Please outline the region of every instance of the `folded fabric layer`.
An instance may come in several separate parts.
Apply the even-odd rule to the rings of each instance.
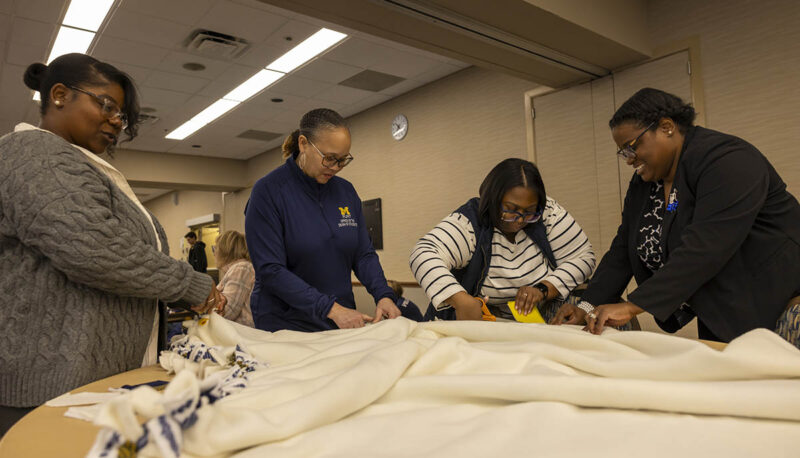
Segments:
[[[653,333],[609,331],[598,337],[575,328],[507,322],[414,322],[399,318],[358,329],[307,333],[285,331],[266,333],[213,316],[193,326],[181,348],[162,354],[161,363],[167,370],[182,371],[164,392],[137,398],[138,390],[101,408],[102,424],[120,433],[122,439],[137,441],[143,432],[129,422],[134,412],[151,419],[168,411],[166,400],[175,398],[178,384],[208,385],[229,380],[220,394],[194,406],[192,424],[181,429],[180,450],[184,456],[224,456],[240,451],[246,456],[332,456],[375,455],[389,456],[428,455],[484,456],[495,450],[519,456],[529,454],[532,440],[543,452],[575,454],[585,451],[608,456],[619,453],[619,446],[597,446],[621,436],[642,446],[661,442],[660,455],[685,451],[745,456],[754,449],[740,444],[757,431],[760,450],[797,450],[800,445],[800,351],[767,330],[756,330],[739,337],[721,353],[695,341]],[[702,447],[688,448],[674,437],[700,438],[706,432],[708,438]],[[577,432],[593,439],[591,448],[569,439]],[[232,385],[230,373],[243,366],[242,383]],[[164,454],[151,447],[145,447],[141,456]],[[480,445],[480,436],[499,448]]]

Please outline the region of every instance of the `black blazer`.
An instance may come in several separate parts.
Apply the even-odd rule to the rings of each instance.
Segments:
[[[651,185],[634,173],[625,199],[621,224],[609,251],[603,258],[582,298],[595,305],[617,302],[633,275],[639,287],[628,296],[628,300],[654,315],[662,329],[675,332],[663,323],[675,321],[675,312],[686,302],[706,327],[723,341],[728,341],[754,328],[764,327],[772,330],[790,298],[800,293],[800,206],[770,163],[756,148],[742,139],[700,127],[691,127],[686,134],[673,186],[677,195],[677,210],[665,212],[661,242],[665,261],[663,267],[653,274],[639,259],[636,249],[640,220],[649,197]]]

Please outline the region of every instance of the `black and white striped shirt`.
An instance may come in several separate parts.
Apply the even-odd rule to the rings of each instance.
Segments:
[[[515,297],[519,287],[533,284],[546,280],[556,287],[561,297],[566,297],[570,291],[587,280],[596,266],[595,256],[588,238],[570,214],[553,199],[548,198],[543,217],[547,236],[558,266],[552,270],[543,252],[524,231],[517,232],[515,242],[510,242],[496,227],[492,238],[491,257],[487,274],[480,295],[489,297],[490,304],[504,304]],[[476,248],[475,231],[467,217],[459,213],[452,213],[418,241],[410,256],[410,266],[415,277],[437,309],[448,308],[444,301],[458,292],[465,291],[452,274],[450,270],[463,268],[467,266]]]

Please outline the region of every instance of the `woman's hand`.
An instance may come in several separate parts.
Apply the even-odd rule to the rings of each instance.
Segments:
[[[586,315],[586,325],[585,330],[598,335],[602,333],[605,325],[616,326],[620,326],[628,322],[634,317],[645,310],[629,302],[623,302],[614,304],[607,304],[596,307],[594,311]]]
[[[362,313],[350,308],[342,306],[334,302],[334,304],[327,316],[329,318],[334,321],[337,326],[341,329],[358,328],[363,327],[366,322],[373,321],[373,317]]]
[[[384,297],[379,300],[376,307],[375,317],[371,322],[376,323],[384,319],[393,319],[401,316],[401,312],[390,298]]]
[[[218,290],[216,284],[212,282],[212,288],[209,295],[203,303],[190,307],[195,311],[201,314],[208,314],[215,310],[218,314],[222,314],[227,304],[227,300],[223,294]]]
[[[546,299],[545,295],[537,288],[529,286],[523,286],[518,289],[515,300],[515,308],[517,312],[523,315],[528,315],[538,304]]]
[[[482,320],[483,313],[482,308],[483,302],[479,299],[468,294],[462,291],[451,296],[447,301],[455,310],[457,320]]]
[[[559,309],[554,317],[550,320],[549,324],[555,325],[568,324],[582,324],[585,322],[586,312],[574,305],[569,303],[564,303]]]

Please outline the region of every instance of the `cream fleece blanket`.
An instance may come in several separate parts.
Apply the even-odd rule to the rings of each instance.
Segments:
[[[640,454],[646,456],[800,456],[800,351],[770,331],[756,330],[737,338],[722,353],[695,341],[653,333],[609,331],[598,337],[575,328],[507,322],[442,322],[416,323],[400,318],[357,329],[310,333],[286,331],[269,333],[247,328],[214,315],[190,330],[190,341],[211,346],[214,358],[194,362],[174,352],[162,352],[162,366],[179,373],[162,395],[141,388],[104,406],[96,421],[133,440],[141,433],[131,421],[133,412],[150,418],[169,410],[167,406],[228,370],[229,357],[235,346],[264,365],[246,374],[246,387],[198,409],[196,421],[182,433],[182,456],[300,456],[304,457],[405,456],[611,456]],[[142,455],[165,454],[149,444]]]

